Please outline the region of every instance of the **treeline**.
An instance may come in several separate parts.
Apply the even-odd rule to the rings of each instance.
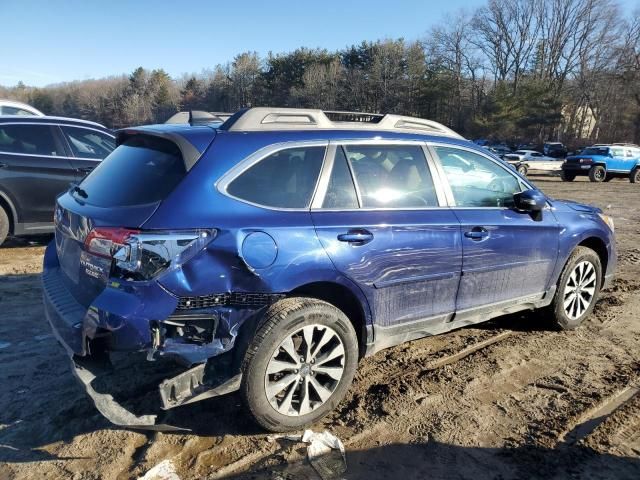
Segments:
[[[514,142],[560,140],[570,144],[596,142],[629,141],[640,143],[640,11],[626,18],[614,0],[489,0],[486,5],[473,11],[446,17],[419,41],[391,40],[366,41],[338,51],[301,48],[289,53],[270,54],[264,59],[254,52],[239,53],[231,62],[197,74],[175,79],[162,70],[137,69],[129,75],[33,88],[20,84],[12,88],[0,88],[0,96],[23,100],[50,114],[92,119],[113,127],[162,122],[176,111],[191,109],[232,112],[247,106],[282,106],[406,114],[438,120],[470,138],[487,137]]]

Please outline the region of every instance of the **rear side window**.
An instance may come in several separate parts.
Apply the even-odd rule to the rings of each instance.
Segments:
[[[438,203],[434,185],[422,148],[416,145],[371,146],[350,145],[345,147],[346,155],[354,174],[356,185],[360,195],[362,208],[413,208],[436,207]]]
[[[136,135],[119,146],[84,179],[80,185],[86,196],[83,200],[95,206],[106,207],[139,205],[157,202],[165,198],[187,174],[180,150],[173,142],[152,136]]]
[[[259,161],[241,174],[228,185],[227,192],[234,197],[251,203],[274,208],[292,208],[299,209],[309,207],[323,161],[325,151],[325,147],[299,147],[278,151]]]
[[[61,146],[55,137],[51,126],[45,125],[14,124],[12,125],[0,125],[0,151],[5,152],[21,154],[52,156],[64,156],[65,154]]]
[[[108,135],[97,131],[79,127],[65,126],[60,126],[65,135],[75,157],[95,159],[103,159],[115,149],[115,139]]]
[[[15,107],[7,106],[2,106],[4,107],[0,107],[0,109],[3,115],[20,115],[24,116],[35,115],[33,112],[23,109]]]

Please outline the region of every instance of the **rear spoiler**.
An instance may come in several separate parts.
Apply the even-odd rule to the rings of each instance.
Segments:
[[[126,128],[116,131],[116,145],[119,146],[131,137],[138,135],[143,135],[161,138],[172,142],[178,147],[182,155],[186,170],[189,171],[199,159],[204,151],[215,135],[215,130],[209,129],[214,134],[206,145],[200,150],[184,136],[174,131],[161,129],[157,129],[143,126],[143,127]]]

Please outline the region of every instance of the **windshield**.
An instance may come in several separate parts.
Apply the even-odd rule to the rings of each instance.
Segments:
[[[155,203],[165,198],[186,175],[186,169],[179,149],[173,142],[152,136],[136,135],[119,146],[86,177],[75,191],[77,196],[91,205],[102,207],[128,206]]]
[[[608,155],[609,151],[610,150],[606,147],[589,147],[584,149],[581,153],[587,155],[604,155],[604,156]]]

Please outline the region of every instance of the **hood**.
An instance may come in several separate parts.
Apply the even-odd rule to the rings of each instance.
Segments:
[[[594,214],[601,213],[602,211],[600,208],[590,205],[577,202],[571,200],[557,199],[553,199],[553,205],[555,209],[560,210],[571,210],[576,211],[581,213]]]
[[[565,160],[572,161],[570,160],[589,159],[598,160],[602,161],[612,157],[604,156],[606,155],[588,154],[577,154],[575,155],[567,156]]]

